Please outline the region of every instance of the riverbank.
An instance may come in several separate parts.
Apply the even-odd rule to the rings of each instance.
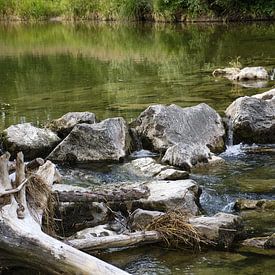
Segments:
[[[248,4],[244,1],[240,1],[233,3],[230,1],[220,1],[216,0],[212,1],[183,0],[177,1],[151,0],[136,1],[132,0],[100,0],[91,2],[87,0],[58,0],[54,1],[44,0],[25,0],[21,1],[7,0],[0,0],[0,18],[11,21],[48,20],[59,20],[63,21],[76,20],[118,20],[168,22],[208,21],[212,22],[219,21],[236,21],[259,20],[274,20],[274,3],[262,3],[263,1],[256,1],[252,4]]]

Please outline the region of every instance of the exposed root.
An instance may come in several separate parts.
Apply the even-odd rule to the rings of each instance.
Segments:
[[[194,227],[194,226],[188,223],[188,218],[186,214],[178,210],[173,210],[175,211],[170,211],[160,216],[153,219],[152,223],[147,226],[145,230],[153,230],[159,232],[165,242],[169,247],[182,248],[187,248],[192,249],[196,251],[201,249],[201,244],[208,244],[208,241],[203,237],[201,235]]]

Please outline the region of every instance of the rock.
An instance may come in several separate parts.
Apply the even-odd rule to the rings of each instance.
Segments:
[[[107,119],[99,123],[91,124],[79,124],[75,126],[71,132],[51,153],[47,158],[58,162],[76,162],[80,163],[82,162],[105,161],[120,161],[127,155],[130,148],[130,144],[131,142],[127,124],[124,118],[113,118]]]
[[[221,76],[225,77],[230,80],[243,81],[267,80],[269,78],[268,73],[263,67],[246,67],[242,69],[232,67],[232,68],[217,69],[213,71],[213,76]]]
[[[266,237],[257,237],[244,240],[241,245],[244,246],[260,248],[275,248],[275,233],[270,236]]]
[[[234,76],[234,79],[240,81],[255,80],[260,79],[264,80],[268,79],[268,72],[262,67],[246,67],[242,69],[241,69],[239,73]]]
[[[104,224],[106,225],[99,225],[91,228],[87,228],[83,230],[79,231],[73,235],[68,238],[68,240],[73,239],[88,239],[96,237],[113,236],[118,235],[116,232],[108,229],[108,225]]]
[[[211,154],[209,149],[207,146],[198,144],[192,144],[192,145],[181,143],[179,143],[175,145],[168,148],[162,160],[163,163],[167,163],[176,166],[180,167],[188,171],[194,166],[199,164],[200,163],[208,163],[208,159],[210,158]]]
[[[188,172],[180,170],[178,170],[173,167],[157,163],[155,159],[148,157],[144,157],[146,158],[139,158],[134,160],[129,163],[125,164],[124,167],[131,171],[131,172],[140,175],[138,176],[151,177],[155,177],[159,179],[168,180],[172,180],[185,179],[189,177],[189,176]]]
[[[196,106],[187,108],[182,108],[173,104],[168,106],[160,105],[155,105],[149,106],[146,110],[142,112],[134,123],[138,134],[141,138],[144,148],[154,149],[154,151],[165,152],[168,148],[181,142],[190,146],[195,144],[203,146],[208,146],[212,152],[221,152],[224,148],[224,141],[223,139],[225,132],[221,118],[213,109],[205,104],[203,103]]]
[[[251,143],[275,143],[275,89],[261,95],[257,95],[252,97],[241,97],[235,100],[226,110],[226,116],[232,121],[233,139],[235,144],[242,142]]]
[[[196,106],[188,108],[184,108],[174,105],[167,106],[161,105],[154,105],[149,107],[143,112],[140,115],[135,122],[137,132],[143,142],[143,146],[158,152],[165,153],[162,162],[188,170],[194,165],[199,162],[207,162],[211,155],[210,152],[221,152],[224,148],[224,138],[225,132],[221,118],[212,108],[205,104],[200,104]]]
[[[227,248],[231,246],[233,242],[237,235],[241,233],[242,229],[242,222],[240,217],[235,215],[224,213],[218,213],[211,217],[204,216],[194,217],[190,217],[189,221],[198,231],[203,237],[219,246]]]
[[[96,123],[96,117],[94,113],[86,112],[70,112],[57,119],[51,121],[46,127],[50,129],[55,132],[57,132],[59,136],[63,138],[68,135],[75,125],[83,123],[92,124]]]
[[[259,200],[242,199],[238,199],[235,204],[234,207],[235,210],[240,211],[245,210],[268,209],[275,209],[275,200],[263,200],[265,199]]]
[[[236,75],[240,73],[240,69],[239,68],[235,68],[233,67],[231,68],[217,69],[213,71],[212,75],[216,77],[218,76],[222,76],[228,78],[230,80],[234,80]]]
[[[110,216],[110,212],[104,203],[91,202],[93,203],[62,203],[57,212],[56,215],[58,218],[62,219],[62,225],[57,223],[58,229],[62,234],[66,233],[66,235],[70,235],[73,233],[88,227],[93,227],[99,225],[104,224],[109,221]]]
[[[168,169],[161,171],[156,177],[157,179],[164,180],[176,180],[185,179],[189,178],[189,173],[187,171],[183,171],[174,169]]]
[[[150,193],[149,197],[145,199],[141,199],[133,202],[132,209],[141,208],[147,210],[159,211],[180,210],[189,214],[195,215],[199,214],[199,197],[201,193],[201,189],[194,180],[189,180],[165,181],[161,180],[162,181],[154,181],[143,184],[150,189]]]
[[[39,157],[46,157],[53,148],[61,141],[59,137],[54,133],[51,130],[47,129],[38,128],[34,126],[29,123],[25,123],[21,124],[13,125],[3,131],[2,135],[3,141],[3,145],[5,150],[10,152],[14,159],[18,151],[22,151],[26,160],[30,160]]]
[[[152,211],[140,209],[137,209],[131,214],[130,219],[130,226],[132,230],[136,230],[136,231],[140,230],[144,230],[153,220],[154,219],[164,214],[163,212],[156,211]]]

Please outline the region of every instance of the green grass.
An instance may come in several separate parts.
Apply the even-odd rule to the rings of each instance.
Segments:
[[[33,20],[45,19],[56,16],[64,16],[68,18],[83,19],[91,19],[91,18],[106,19],[154,20],[175,21],[180,21],[187,17],[210,16],[221,17],[225,19],[231,18],[242,19],[249,18],[254,19],[264,17],[274,17],[275,4],[275,0],[0,0],[0,16],[17,16],[23,19],[35,19]]]

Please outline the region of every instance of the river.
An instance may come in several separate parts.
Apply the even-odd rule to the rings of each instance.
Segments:
[[[275,23],[179,25],[159,24],[94,23],[66,24],[55,23],[47,24],[0,24],[0,130],[18,122],[32,122],[37,125],[41,125],[70,111],[90,111],[95,113],[99,119],[117,116],[122,116],[130,122],[149,105],[155,103],[169,104],[174,103],[183,107],[192,106],[202,102],[207,103],[222,115],[227,106],[237,97],[264,92],[275,86],[274,80],[243,86],[232,83],[225,79],[212,78],[212,71],[217,68],[227,66],[238,61],[244,66],[264,66],[272,73],[275,67]],[[237,248],[233,251],[206,251],[195,254],[189,251],[176,251],[153,246],[126,250],[117,250],[99,255],[103,259],[116,265],[133,274],[275,274],[275,251],[264,252],[243,250]],[[201,203],[205,213],[211,215],[221,211],[232,212],[231,205],[237,198],[268,199],[275,199],[275,145],[268,153],[246,154],[243,146],[232,146],[222,155],[226,161],[224,165],[213,168],[194,170],[191,175],[203,188]],[[120,165],[109,165],[100,169],[93,167],[77,168],[78,174],[86,177],[65,176],[65,181],[74,184],[86,185],[93,184],[107,184],[111,182],[143,180],[124,173]],[[245,225],[249,236],[269,234],[275,232],[275,213],[266,211],[259,213],[250,213],[245,216]],[[71,175],[70,168],[60,167],[63,174]]]

